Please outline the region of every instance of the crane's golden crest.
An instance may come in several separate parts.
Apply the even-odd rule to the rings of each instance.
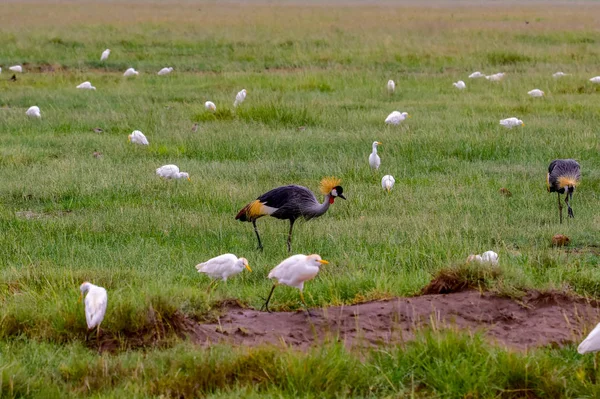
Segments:
[[[330,177],[326,177],[321,180],[320,185],[320,190],[323,195],[331,194],[330,193],[334,187],[339,186],[342,180],[332,176]]]
[[[569,186],[576,187],[579,182],[576,177],[577,176],[567,175],[563,175],[565,176],[561,176],[558,178],[558,182],[559,188],[563,188]]]
[[[252,202],[247,206],[246,214],[248,218],[252,219],[266,214],[263,211],[263,204],[258,200],[256,200]]]

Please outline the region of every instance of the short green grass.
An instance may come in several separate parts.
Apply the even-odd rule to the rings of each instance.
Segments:
[[[319,5],[243,3],[146,2],[8,3],[0,5],[0,172],[3,180],[0,190],[0,344],[2,356],[2,396],[78,397],[192,396],[433,396],[453,397],[594,396],[597,375],[588,359],[573,355],[572,348],[515,354],[457,334],[429,335],[415,343],[366,355],[351,354],[334,345],[305,354],[277,350],[199,349],[180,342],[170,349],[99,356],[82,346],[86,322],[77,300],[79,284],[86,279],[109,289],[109,305],[104,328],[127,343],[127,337],[153,328],[149,308],[167,321],[176,311],[205,320],[221,299],[234,298],[257,309],[270,286],[267,271],[286,257],[287,222],[270,219],[258,221],[266,251],[258,253],[251,225],[233,220],[239,209],[262,193],[281,184],[302,184],[316,191],[323,175],[340,176],[348,201],[337,201],[322,218],[295,225],[294,253],[318,253],[331,262],[305,290],[310,306],[323,306],[418,293],[439,270],[463,262],[469,254],[492,249],[500,254],[501,278],[489,283],[492,290],[569,289],[586,296],[600,296],[598,195],[600,184],[598,88],[587,80],[598,73],[600,33],[593,16],[599,5],[506,6],[489,4],[469,8],[441,2],[426,7],[408,3],[363,6],[333,2]],[[559,226],[555,196],[545,192],[546,167],[553,158],[575,157],[582,165],[582,183],[574,198],[575,219]],[[198,275],[193,265],[228,251],[248,258],[254,272],[240,275],[207,294],[208,278]],[[170,162],[191,174],[192,181],[161,181],[153,171]],[[300,304],[295,289],[280,289],[272,302],[274,310],[297,309]],[[474,70],[508,73],[502,83],[465,79]],[[373,141],[380,141],[381,170],[373,174],[366,161]],[[382,121],[393,110],[408,111],[413,117],[401,126],[385,126]],[[127,144],[127,135],[137,128],[151,140],[148,149]],[[571,237],[572,251],[551,248],[550,239],[557,232]],[[510,130],[499,127],[498,120],[512,115],[524,119],[526,127]],[[397,185],[390,196],[379,187],[383,174],[394,174]],[[10,83],[7,67],[23,62],[26,72]],[[23,113],[31,104],[41,107],[42,120],[28,120]],[[232,105],[236,92],[246,87],[248,100],[235,110]],[[546,91],[546,98],[532,100],[525,93],[535,87]],[[93,93],[74,89],[86,79],[99,89]],[[121,74],[130,65],[141,71],[137,78],[124,79]],[[473,375],[470,381],[455,381],[453,368]],[[390,97],[384,88],[388,79],[395,79],[398,91]],[[203,111],[206,99],[218,104],[215,116]],[[160,78],[155,73],[164,66],[174,66],[174,74]],[[216,380],[195,381],[208,370],[216,370]],[[468,89],[458,93],[450,83],[464,79]],[[550,77],[557,69],[572,74],[558,81]],[[98,61],[104,48],[113,50],[107,63]],[[456,365],[453,353],[464,351],[464,361]],[[497,193],[502,186],[513,192],[510,199]],[[306,375],[311,366],[323,371]],[[349,369],[360,358],[359,370]]]

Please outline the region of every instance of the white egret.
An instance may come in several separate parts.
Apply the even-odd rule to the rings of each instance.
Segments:
[[[388,193],[391,192],[392,188],[394,187],[395,181],[394,177],[391,175],[387,175],[383,176],[381,183],[383,189],[385,189]]]
[[[227,279],[240,273],[246,268],[248,271],[252,272],[250,267],[246,258],[238,258],[236,255],[228,253],[213,258],[203,263],[201,263],[195,266],[199,273],[204,273],[215,280],[221,279],[223,281],[227,281]]]
[[[312,279],[318,274],[321,265],[329,264],[328,260],[322,260],[320,256],[315,254],[306,256],[301,254],[299,255],[294,255],[286,259],[268,273],[268,278],[277,280],[273,285],[268,297],[264,305],[265,309],[269,312],[268,304],[277,285],[281,284],[300,289],[300,297],[308,312],[308,308],[303,295],[304,282]]]
[[[161,75],[166,75],[172,72],[173,70],[173,68],[171,67],[166,67],[164,68],[163,68],[156,74]]]
[[[530,91],[527,94],[532,97],[542,97],[546,94],[541,90],[539,89],[534,89]]]
[[[206,101],[204,105],[205,105],[205,109],[211,112],[216,112],[216,106],[213,102],[209,101]]]
[[[453,82],[453,86],[460,90],[462,90],[466,88],[464,81],[460,80],[454,83]]]
[[[100,61],[104,61],[108,59],[109,56],[111,51],[110,49],[106,49],[106,50],[102,52],[101,58]]]
[[[594,77],[588,80],[591,81],[593,83],[600,83],[600,76],[595,76],[597,77]]]
[[[34,117],[41,118],[41,115],[40,110],[38,106],[32,106],[26,111],[26,115],[30,117]]]
[[[387,84],[387,89],[389,94],[393,94],[395,90],[395,82],[393,80],[389,80]]]
[[[107,292],[103,287],[97,286],[88,282],[84,282],[80,287],[80,302],[86,292],[84,304],[85,304],[85,313],[88,330],[86,337],[86,341],[90,332],[95,328],[97,329],[97,338],[99,337],[100,331],[100,325],[104,318],[107,307]]]
[[[144,145],[149,145],[149,142],[146,137],[141,131],[137,130],[134,130],[128,137],[130,143]]]
[[[580,344],[577,349],[578,353],[581,354],[600,351],[600,322]]]
[[[75,87],[78,89],[96,90],[96,87],[92,86],[90,82],[88,81],[82,83]]]
[[[23,71],[23,69],[21,65],[10,66],[9,69],[10,71],[15,72],[22,73]]]
[[[156,174],[161,177],[168,179],[176,179],[187,178],[188,181],[192,181],[191,180],[187,172],[180,172],[179,167],[170,163],[169,165],[164,165],[156,169]]]
[[[565,76],[566,76],[568,75],[563,72],[560,71],[555,73],[552,76],[555,78],[559,78]]]
[[[502,80],[505,75],[505,73],[497,73],[492,75],[486,76],[486,79],[492,81],[498,81]]]
[[[467,263],[474,262],[482,264],[485,263],[492,264],[490,265],[497,266],[498,264],[498,258],[499,258],[498,254],[493,251],[487,251],[480,255],[476,255],[472,254],[467,258]]]
[[[385,120],[385,123],[388,124],[398,125],[408,117],[410,119],[410,115],[406,112],[393,111]]]
[[[237,93],[233,106],[236,107],[244,101],[246,97],[247,91],[244,89]]]
[[[469,78],[478,78],[485,77],[485,75],[478,71],[474,72],[467,77]]]
[[[516,126],[525,126],[522,120],[518,119],[515,117],[510,117],[512,118],[508,118],[500,120],[499,124],[509,129],[510,129]]]
[[[377,153],[377,149],[378,145],[380,145],[383,143],[376,141],[375,140],[372,144],[372,152],[369,157],[369,164],[371,168],[372,169],[377,170],[379,167],[381,162],[380,158]]]
[[[0,75],[2,71],[2,70],[1,66],[0,69]]]
[[[124,72],[123,76],[126,77],[136,76],[140,73],[133,68],[129,68]]]

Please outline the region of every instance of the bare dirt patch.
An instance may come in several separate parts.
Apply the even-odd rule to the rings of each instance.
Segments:
[[[197,343],[208,346],[217,343],[251,346],[266,344],[284,345],[303,348],[328,340],[340,340],[349,347],[360,346],[373,346],[385,343],[396,343],[413,339],[417,330],[424,327],[443,328],[454,328],[471,331],[482,330],[492,341],[517,349],[554,345],[560,346],[581,339],[584,328],[588,329],[600,319],[598,304],[561,293],[547,293],[531,292],[518,302],[509,298],[498,297],[494,294],[470,290],[455,293],[404,298],[322,309],[312,309],[310,318],[305,311],[268,313],[232,305],[216,323],[191,325],[186,323],[187,334]]]

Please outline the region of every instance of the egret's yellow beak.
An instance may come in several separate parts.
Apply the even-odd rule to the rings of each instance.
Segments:
[[[389,194],[391,191],[391,190],[388,186],[386,189]]]
[[[378,145],[382,145],[382,143],[380,142],[376,142]]]
[[[525,124],[523,122],[521,126],[525,126]]]
[[[245,268],[250,272],[252,272],[252,270],[248,264],[245,264]]]
[[[411,116],[409,115],[406,116],[409,118],[411,118]]]
[[[329,264],[329,262],[325,260],[318,260],[318,262],[324,265]]]
[[[79,300],[78,298],[78,303],[80,303],[82,301],[83,297],[83,293],[80,293]]]
[[[131,142],[131,135],[129,135],[128,138],[128,142]]]
[[[191,181],[191,178],[189,177],[186,178],[188,179],[186,180]]]

